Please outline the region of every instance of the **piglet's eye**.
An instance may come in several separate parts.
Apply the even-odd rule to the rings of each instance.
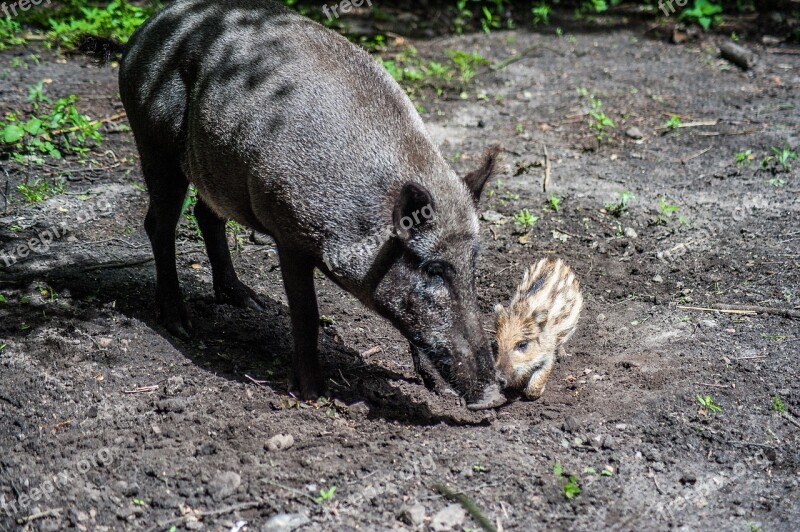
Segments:
[[[527,341],[521,341],[523,342],[519,342],[515,347],[515,350],[522,351],[523,351],[528,348],[529,342]]]

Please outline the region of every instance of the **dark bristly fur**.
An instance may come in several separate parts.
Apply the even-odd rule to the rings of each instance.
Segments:
[[[265,0],[177,0],[142,25],[130,39],[120,66],[120,92],[137,144],[151,203],[144,223],[155,253],[158,308],[169,331],[185,338],[192,328],[182,297],[175,266],[175,229],[188,185],[194,183],[199,197],[196,213],[211,263],[214,289],[219,300],[256,309],[262,306],[258,296],[236,278],[227,247],[224,225],[228,218],[272,236],[278,245],[279,259],[290,310],[294,342],[293,374],[298,391],[306,398],[322,393],[325,382],[318,363],[318,313],[313,276],[315,267],[389,321],[409,339],[416,366],[424,372],[434,368],[476,408],[490,408],[504,401],[495,382],[491,351],[480,322],[475,285],[475,263],[479,246],[475,203],[495,167],[499,148],[488,151],[480,168],[461,180],[447,164],[403,90],[373,58],[346,39],[276,3]],[[403,220],[410,217],[420,221],[409,227]],[[420,218],[427,208],[434,216]]]

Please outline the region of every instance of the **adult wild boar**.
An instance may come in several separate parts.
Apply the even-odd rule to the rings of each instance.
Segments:
[[[476,297],[475,270],[479,247],[475,204],[494,167],[498,149],[489,150],[480,168],[461,179],[448,166],[403,90],[368,53],[326,28],[274,2],[255,0],[177,0],[143,24],[129,40],[120,65],[120,92],[137,144],[151,202],[144,223],[154,251],[157,277],[157,303],[162,321],[171,333],[186,338],[192,327],[182,299],[175,263],[175,231],[189,183],[197,188],[196,217],[206,243],[216,297],[220,302],[260,309],[259,297],[236,277],[225,238],[225,221],[231,219],[275,238],[289,306],[294,343],[293,384],[304,398],[314,398],[325,389],[318,359],[318,311],[313,278],[314,267],[393,324],[408,339],[418,372],[432,366],[475,408],[491,408],[505,401],[496,385],[491,350],[482,327]]]

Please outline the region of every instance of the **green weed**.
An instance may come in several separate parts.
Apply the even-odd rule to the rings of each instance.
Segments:
[[[323,488],[319,490],[319,495],[316,499],[317,504],[323,504],[332,500],[337,489],[338,488],[334,485],[326,489]]]
[[[772,408],[774,412],[781,413],[785,413],[786,408],[784,403],[778,394],[775,394],[772,399]]]
[[[696,400],[701,407],[710,412],[715,413],[722,411],[722,407],[716,403],[711,395],[707,395],[703,396],[699,394],[696,396]]]
[[[555,476],[561,480],[567,480],[562,486],[562,492],[567,500],[572,500],[582,492],[577,476],[571,475],[565,478],[563,467],[560,463],[555,463],[553,467],[553,472]]]
[[[607,116],[603,110],[603,105],[601,100],[591,97],[590,101],[591,109],[589,112],[590,119],[589,124],[589,128],[594,131],[594,134],[598,141],[602,142],[604,140],[609,136],[607,129],[612,129],[616,128],[615,122],[611,118]]]
[[[555,194],[551,194],[548,199],[548,203],[550,207],[553,211],[558,212],[561,204],[562,198]]]
[[[182,205],[181,212],[187,221],[189,226],[195,232],[197,239],[202,238],[202,234],[199,227],[194,211],[198,200],[196,188],[191,184]]]
[[[46,200],[53,196],[63,193],[65,184],[61,181],[56,181],[51,183],[43,179],[37,179],[30,183],[20,183],[16,188],[17,192],[24,198],[27,203],[38,203]]]
[[[695,0],[692,8],[683,10],[679,16],[679,20],[687,20],[698,23],[704,30],[708,30],[712,24],[718,24],[721,20],[720,14],[723,12],[723,7],[708,0]]]
[[[521,227],[523,231],[527,231],[537,223],[539,218],[536,216],[532,215],[528,209],[522,209],[521,211],[513,215],[515,225]]]
[[[48,35],[59,45],[69,48],[74,48],[78,43],[81,37],[85,35],[92,35],[111,38],[124,43],[141,24],[158,9],[158,5],[149,5],[142,7],[132,4],[125,0],[119,0],[111,2],[104,6],[92,5],[86,5],[82,2],[78,3],[73,0],[74,7],[78,7],[77,12],[73,9],[58,11],[55,16],[48,19],[49,30]]]
[[[617,195],[619,199],[616,203],[609,203],[605,205],[605,208],[608,213],[615,217],[621,217],[627,210],[629,203],[636,197],[628,191],[618,192]]]
[[[547,25],[549,22],[549,18],[552,8],[545,2],[541,2],[532,6],[533,24],[536,25]]]
[[[233,220],[229,220],[226,224],[227,230],[232,237],[236,250],[244,249],[247,241],[248,233],[245,227]]]
[[[737,166],[748,165],[748,167],[754,158],[755,158],[752,152],[752,149],[748,149],[737,153],[736,152],[735,159]]]
[[[100,124],[80,113],[76,107],[78,100],[76,95],[58,99],[52,106],[51,111],[32,115],[24,119],[14,112],[7,113],[4,120],[0,120],[0,150],[9,153],[16,160],[22,160],[27,156],[41,163],[41,156],[46,155],[58,159],[62,158],[62,153],[83,155],[89,151],[90,140],[98,143],[103,140],[99,130]],[[50,99],[44,95],[42,82],[29,88],[29,98],[35,111],[44,111],[44,105],[50,103]]]
[[[671,115],[669,119],[666,121],[662,127],[672,130],[679,128],[683,123],[681,119],[678,115]]]
[[[773,146],[771,147],[772,155],[769,155],[768,158],[775,161],[785,171],[791,170],[791,160],[796,160],[800,159],[797,153],[787,148],[778,148]]]
[[[658,218],[655,225],[662,225],[666,224],[671,214],[679,210],[681,208],[677,205],[668,204],[664,196],[663,195],[660,199]]]
[[[477,74],[477,70],[479,66],[489,64],[490,61],[477,52],[470,53],[462,51],[451,50],[446,52],[458,70],[459,80],[465,85],[469,83],[473,77]]]
[[[20,45],[25,43],[25,39],[20,35],[21,31],[20,24],[12,19],[0,16],[0,51],[4,50],[10,47]]]

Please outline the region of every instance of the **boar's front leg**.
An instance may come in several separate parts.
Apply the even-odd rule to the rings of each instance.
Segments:
[[[281,247],[279,242],[279,258],[282,276],[290,310],[294,348],[292,365],[293,375],[292,387],[305,399],[316,399],[324,392],[325,387],[318,356],[319,313],[314,284],[314,261],[309,256]]]
[[[226,237],[225,221],[216,215],[202,199],[198,199],[194,212],[205,243],[212,270],[213,285],[216,298],[219,303],[226,303],[245,308],[250,308],[256,310],[264,310],[264,304],[259,298],[256,293],[240,281],[233,267]]]

